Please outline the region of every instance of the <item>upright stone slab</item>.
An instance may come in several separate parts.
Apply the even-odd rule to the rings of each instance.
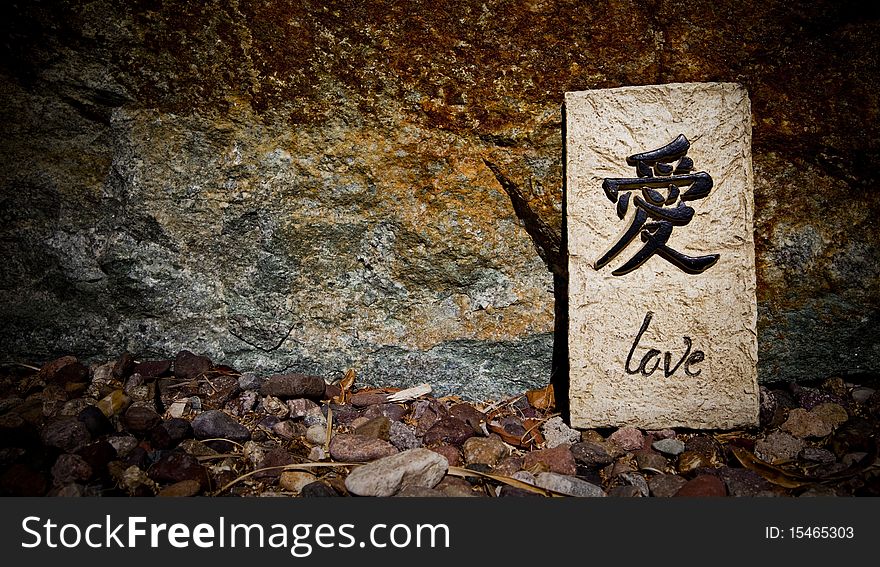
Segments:
[[[567,197],[569,264],[569,305],[570,406],[572,426],[583,428],[630,425],[646,428],[680,427],[729,429],[758,423],[757,351],[750,103],[744,87],[725,83],[693,83],[634,87],[566,93]]]

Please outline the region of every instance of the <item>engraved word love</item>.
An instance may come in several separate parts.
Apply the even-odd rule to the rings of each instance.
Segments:
[[[651,348],[645,353],[636,369],[630,369],[631,362],[641,339],[651,323],[654,313],[648,310],[627,357],[625,364],[625,371],[631,375],[640,373],[646,376],[650,376],[660,367],[661,359],[661,351]],[[668,351],[663,353],[663,371],[666,378],[671,377],[682,365],[686,375],[693,377],[697,376],[701,373],[701,369],[692,369],[691,367],[701,362],[706,358],[704,352],[700,350],[691,351],[692,347],[692,339],[687,336],[682,336],[686,347],[684,352],[678,360],[676,364],[672,365],[672,353]]]

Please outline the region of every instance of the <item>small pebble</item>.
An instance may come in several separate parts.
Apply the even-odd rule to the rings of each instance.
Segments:
[[[450,445],[439,445],[431,448],[431,450],[441,455],[447,460],[448,466],[460,466],[462,463],[462,457],[458,448]]]
[[[689,481],[679,489],[675,496],[678,497],[722,497],[727,495],[726,487],[723,481],[715,475],[702,474]]]
[[[494,466],[503,458],[509,456],[510,450],[498,436],[494,434],[488,437],[473,437],[467,440],[462,447],[465,462],[468,464],[485,464],[490,466]]]
[[[297,471],[285,471],[281,473],[279,480],[279,486],[285,490],[299,494],[303,488],[307,485],[317,481],[317,478],[311,473],[304,471]]]
[[[422,448],[418,448],[382,458],[371,463],[356,468],[345,478],[345,486],[349,492],[362,496],[390,496],[395,494],[404,486],[431,488],[438,484],[446,473],[448,466],[447,460],[432,450]]]
[[[523,469],[528,470],[544,470],[562,475],[572,475],[576,474],[576,463],[572,452],[568,446],[559,446],[554,448],[532,451],[525,455],[523,465]]]
[[[320,414],[320,407],[314,401],[304,398],[297,398],[293,399],[287,400],[287,405],[290,417],[294,419],[299,418],[304,418],[311,413],[315,412],[317,410]]]
[[[246,441],[250,439],[250,433],[248,429],[236,421],[226,413],[220,410],[210,410],[200,414],[193,419],[192,426],[196,439],[227,439],[238,442]]]
[[[802,460],[823,464],[828,464],[836,461],[836,457],[833,452],[823,448],[817,447],[805,447],[799,455]]]
[[[854,401],[861,403],[865,403],[872,397],[876,390],[866,387],[857,387],[852,390],[851,395]]]
[[[608,440],[616,444],[623,449],[627,451],[630,451],[642,448],[644,444],[644,436],[640,430],[636,428],[627,426],[619,429],[613,433],[611,435]]]
[[[92,469],[86,461],[78,455],[70,454],[62,454],[58,458],[52,468],[51,472],[54,484],[58,486],[73,482],[86,482],[92,475]]]
[[[391,423],[389,434],[389,442],[399,450],[404,451],[422,446],[422,441],[411,427],[401,422],[395,421]]]
[[[784,432],[773,432],[762,439],[758,440],[755,446],[755,455],[759,458],[771,464],[778,464],[790,461],[796,458],[797,456],[804,447],[804,442],[800,439],[796,438],[789,434]]]
[[[572,445],[579,442],[581,438],[580,432],[567,426],[561,417],[557,416],[546,421],[541,427],[541,431],[546,441],[546,447],[551,448],[563,445]]]
[[[196,495],[201,491],[202,487],[199,481],[190,479],[186,479],[175,483],[162,488],[157,495],[160,497],[191,497]]]
[[[243,372],[239,378],[238,383],[240,390],[259,390],[266,379],[253,372]]]
[[[305,436],[306,440],[317,445],[322,445],[326,442],[327,429],[326,425],[317,424],[311,426],[306,429]]]
[[[563,475],[552,472],[543,472],[536,475],[535,484],[536,486],[571,496],[578,497],[603,497],[607,495],[601,487],[578,478],[574,476]]]
[[[270,376],[260,387],[260,392],[265,396],[274,396],[280,398],[306,398],[320,400],[323,396],[325,389],[325,382],[321,377],[294,373],[293,374],[277,375]]]
[[[671,438],[666,438],[653,442],[652,448],[661,453],[672,456],[677,456],[684,452],[685,448],[685,443],[679,439]]]
[[[58,448],[65,452],[74,453],[86,445],[90,440],[90,435],[88,430],[85,425],[75,417],[65,417],[51,422],[45,426],[42,432],[42,441],[46,446]]]
[[[398,450],[388,442],[380,439],[376,439],[356,434],[336,434],[331,440],[329,448],[332,459],[342,462],[358,462],[371,461],[396,454]]]
[[[652,496],[664,498],[674,496],[688,481],[684,478],[678,475],[665,474],[653,476],[648,480],[649,489]]]
[[[339,495],[335,490],[325,483],[320,481],[316,481],[301,488],[300,496],[305,497],[338,497]]]
[[[841,462],[844,466],[848,468],[861,462],[869,453],[863,452],[855,452],[846,454],[841,458]]]

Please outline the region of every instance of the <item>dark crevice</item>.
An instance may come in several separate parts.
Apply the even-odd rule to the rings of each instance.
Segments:
[[[520,220],[531,239],[539,255],[549,270],[556,275],[567,277],[567,270],[566,259],[562,252],[562,237],[531,208],[520,187],[501,172],[500,168],[485,158],[483,161],[492,172],[510,199],[516,216]]]
[[[556,408],[566,422],[569,422],[568,307],[568,287],[566,201],[565,175],[563,175],[563,193],[561,233],[556,231],[531,208],[520,187],[506,176],[496,164],[484,159],[485,163],[510,199],[515,213],[532,240],[538,254],[553,275],[554,286],[554,341],[550,382],[553,386],[556,402]],[[563,128],[562,139],[565,140],[565,118],[563,109]],[[565,164],[565,146],[563,142],[563,164]]]
[[[265,347],[250,341],[231,329],[228,329],[229,334],[232,336],[257,350],[267,353],[273,352],[280,348],[283,344],[290,336],[297,325],[293,325],[285,332],[283,337],[273,346],[269,347]]]

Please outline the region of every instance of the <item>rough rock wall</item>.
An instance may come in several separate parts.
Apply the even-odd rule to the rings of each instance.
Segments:
[[[562,92],[571,90],[686,81],[734,81],[747,86],[754,112],[760,380],[811,379],[831,373],[880,370],[880,233],[877,229],[878,90],[877,9],[831,0],[797,7],[788,2],[712,1],[600,2],[505,0],[339,2],[79,0],[18,2],[1,7],[0,115],[5,130],[0,149],[0,241],[5,270],[0,271],[0,350],[4,358],[42,361],[61,353],[104,358],[126,349],[142,357],[166,356],[183,347],[240,367],[303,370],[334,377],[352,366],[366,383],[400,386],[428,380],[441,391],[489,398],[547,382],[552,351],[553,280],[483,158],[488,158],[523,188],[532,208],[552,227],[561,227]]]

